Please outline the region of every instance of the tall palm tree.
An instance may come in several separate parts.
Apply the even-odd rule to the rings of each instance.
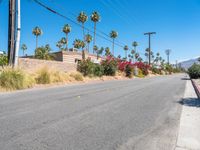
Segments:
[[[100,16],[98,12],[94,11],[91,16],[91,21],[94,22],[94,34],[93,47],[94,48],[94,47],[96,43],[96,23],[100,21]],[[93,53],[94,53],[94,49],[93,49]]]
[[[89,53],[89,47],[90,43],[92,40],[92,36],[90,34],[86,34],[85,36],[85,40],[87,43],[87,50]]]
[[[26,52],[27,48],[26,44],[22,44],[21,48],[23,52],[23,57],[25,54],[25,50]]]
[[[136,53],[136,48],[138,45],[138,44],[135,40],[132,44],[132,45],[134,48],[134,49]]]
[[[71,26],[68,24],[66,24],[65,26],[64,24],[63,31],[66,35],[66,50],[68,50],[68,35],[71,31]]]
[[[73,41],[74,48],[80,49],[82,46],[82,41],[79,39],[75,39],[74,43]]]
[[[85,12],[81,11],[83,12],[80,12],[77,18],[77,21],[82,24],[83,36],[83,41],[85,37],[84,27],[84,23],[88,20],[88,17]]]
[[[131,57],[133,60],[133,64],[135,61],[135,56],[134,58],[135,50],[132,50],[131,53],[132,56]]]
[[[83,52],[83,48],[84,49],[86,45],[84,41],[80,41],[80,45],[82,49]]]
[[[62,45],[61,41],[58,41],[56,44],[56,46],[60,49],[58,50],[62,51],[63,43]]]
[[[32,31],[32,35],[33,33],[36,37],[36,50],[38,47],[38,37],[42,35],[42,31],[37,25]]]
[[[111,55],[110,50],[109,46],[108,48],[107,46],[105,49],[105,56],[110,56]]]
[[[112,53],[114,57],[114,43],[115,45],[114,41],[115,43],[115,38],[117,38],[118,34],[116,31],[111,31],[110,36],[113,40]]]
[[[166,56],[167,54],[167,58],[168,66],[170,64],[169,59],[169,58],[171,51],[172,50],[168,49],[166,51],[165,49]]]
[[[125,55],[126,60],[127,58],[127,52],[129,49],[127,45],[125,45],[124,47]]]

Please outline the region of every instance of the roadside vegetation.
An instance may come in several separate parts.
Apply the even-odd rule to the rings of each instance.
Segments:
[[[188,73],[190,77],[190,78],[195,79],[199,79],[200,77],[200,65],[195,63],[188,69]]]
[[[71,73],[67,73],[57,70],[46,67],[41,68],[33,73],[28,73],[18,68],[13,68],[7,67],[8,61],[8,55],[4,53],[0,55],[0,89],[9,90],[16,90],[28,88],[32,87],[36,85],[61,83],[72,82],[76,81],[80,82],[84,81],[88,78],[90,79],[97,78],[101,79],[105,77],[113,77],[120,76],[125,78],[129,78],[138,77],[142,78],[149,75],[162,75],[175,73],[181,70],[169,64],[169,58],[170,52],[166,53],[168,58],[168,63],[160,56],[160,52],[155,54],[147,48],[143,57],[141,55],[141,51],[138,50],[139,43],[136,41],[132,42],[131,46],[127,45],[120,45],[117,39],[119,36],[118,32],[112,29],[107,36],[111,42],[111,51],[109,46],[103,47],[97,45],[96,36],[98,36],[97,23],[99,23],[101,19],[100,13],[95,11],[89,16],[84,12],[80,12],[76,19],[82,28],[82,38],[74,40],[72,46],[78,50],[82,51],[82,60],[78,62],[77,67],[77,72]],[[37,26],[32,30],[32,33],[35,37],[35,50],[33,55],[28,57],[35,59],[49,60],[53,60],[55,59],[51,52],[53,51],[49,44],[47,44],[44,46],[39,46],[39,38],[41,38],[43,34],[43,30]],[[68,47],[69,43],[70,34],[72,31],[72,27],[70,24],[66,24],[61,27],[64,36],[55,44],[59,51],[69,51]],[[23,53],[23,57],[27,57],[28,46],[24,43],[20,46]],[[96,55],[96,61],[92,60],[89,58],[85,58],[85,51],[92,53]],[[85,25],[90,20],[93,24],[93,37],[89,31]],[[120,55],[117,56],[115,55],[117,47],[124,51],[124,57]],[[90,49],[90,45],[92,41],[94,43],[91,51]],[[196,69],[195,65],[190,71],[191,72]],[[151,59],[150,64],[148,61],[150,57]],[[85,30],[87,32],[85,35]],[[192,78],[194,76],[191,74]]]

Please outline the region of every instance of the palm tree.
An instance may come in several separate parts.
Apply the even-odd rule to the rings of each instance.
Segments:
[[[66,50],[68,50],[68,35],[71,31],[71,26],[68,24],[66,24],[65,26],[64,24],[63,31],[66,35]]]
[[[98,50],[97,51],[97,58],[98,60],[100,54],[101,56],[104,50],[104,48],[102,47]]]
[[[79,49],[84,47],[82,41],[79,39],[75,39],[74,43],[73,41],[74,48],[75,48]]]
[[[113,40],[113,44],[112,49],[113,57],[114,55],[114,43],[115,45],[114,41],[115,43],[115,38],[117,38],[118,34],[116,31],[111,31],[110,36]]]
[[[172,50],[169,49],[165,50],[165,52],[167,56],[168,66],[169,64],[169,56],[171,52],[171,51]]]
[[[82,24],[83,34],[83,41],[85,36],[84,28],[84,24],[88,19],[88,17],[85,12],[81,11],[83,12],[80,12],[79,16],[77,17],[77,21]]]
[[[41,34],[42,36],[42,30],[38,27],[36,26],[32,31],[32,35],[33,33],[36,37],[36,50],[38,46],[38,38]]]
[[[136,48],[138,45],[138,44],[135,40],[132,44],[132,45],[134,48],[134,49],[136,53]]]
[[[110,50],[109,46],[108,48],[107,46],[105,49],[105,56],[110,56],[111,55]]]
[[[80,41],[80,44],[83,52],[83,48],[84,49],[86,45],[84,41]]]
[[[91,21],[95,22],[94,23],[94,34],[93,47],[94,48],[94,47],[96,43],[96,23],[100,21],[100,16],[98,12],[94,11],[91,16]],[[93,53],[94,53],[94,49],[93,49]]]
[[[125,55],[125,59],[127,59],[127,52],[129,49],[127,45],[124,46]]]
[[[56,44],[56,46],[60,49],[58,50],[62,51],[63,43],[62,45],[61,41],[58,41]]]
[[[23,52],[23,57],[25,54],[25,50],[26,52],[27,48],[26,44],[22,44],[21,48]]]
[[[134,60],[135,56],[134,58],[135,50],[132,50],[131,53],[132,56],[131,57],[133,60],[133,64],[135,62],[135,58]]]
[[[135,53],[135,60],[137,61],[139,57],[139,53]]]
[[[89,47],[90,43],[92,40],[92,36],[90,34],[86,34],[88,35],[85,35],[85,40],[87,43],[87,50],[89,53]]]

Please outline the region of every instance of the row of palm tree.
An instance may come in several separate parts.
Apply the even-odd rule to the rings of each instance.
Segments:
[[[77,15],[77,20],[80,24],[81,22],[83,38],[82,40],[78,39],[75,39],[73,43],[73,46],[78,49],[82,48],[82,51],[86,46],[86,42],[87,44],[87,51],[89,52],[90,43],[93,41],[93,53],[96,52],[97,54],[98,50],[98,48],[96,44],[96,28],[97,24],[100,20],[101,17],[100,17],[99,13],[95,11],[91,14],[90,18],[91,20],[94,24],[94,29],[93,34],[94,32],[93,38],[89,33],[85,35],[85,24],[88,20],[88,17],[86,13],[82,11],[82,12],[79,13],[78,17]],[[66,37],[64,37],[59,40],[56,45],[60,50],[68,50],[68,36],[72,29],[70,25],[68,24],[64,25],[64,26],[62,30],[65,34]],[[123,48],[125,52],[125,59],[127,59],[129,55],[129,59],[130,58],[134,61],[139,59],[140,60],[142,59],[137,51],[137,48],[138,44],[135,40],[132,44],[133,48],[131,51],[132,52],[128,55],[127,55],[129,48],[126,44]],[[114,57],[115,41],[115,40],[118,36],[118,32],[112,30],[109,35],[112,40],[112,54]],[[43,33],[41,29],[39,27],[35,27],[32,32],[36,37],[36,50],[38,47],[38,37]],[[107,47],[105,50],[106,55],[110,54],[111,55],[110,49]],[[145,56],[147,57],[149,56],[148,49],[146,49]],[[153,52],[151,52],[150,57],[154,58]]]

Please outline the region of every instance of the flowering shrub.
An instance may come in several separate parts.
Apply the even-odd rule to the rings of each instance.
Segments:
[[[132,65],[128,64],[129,65],[126,65],[125,69],[126,77],[132,78],[133,76],[134,69]]]
[[[108,56],[105,61],[104,59],[101,63],[102,67],[103,65],[104,71],[104,75],[110,76],[114,76],[116,74],[117,68],[117,63],[118,59],[116,59],[110,56]]]
[[[137,62],[133,64],[135,65],[133,66],[137,66],[137,68],[139,68],[141,70],[143,75],[148,75],[149,73],[149,71],[147,71],[151,68],[150,67],[149,65],[142,62]]]

